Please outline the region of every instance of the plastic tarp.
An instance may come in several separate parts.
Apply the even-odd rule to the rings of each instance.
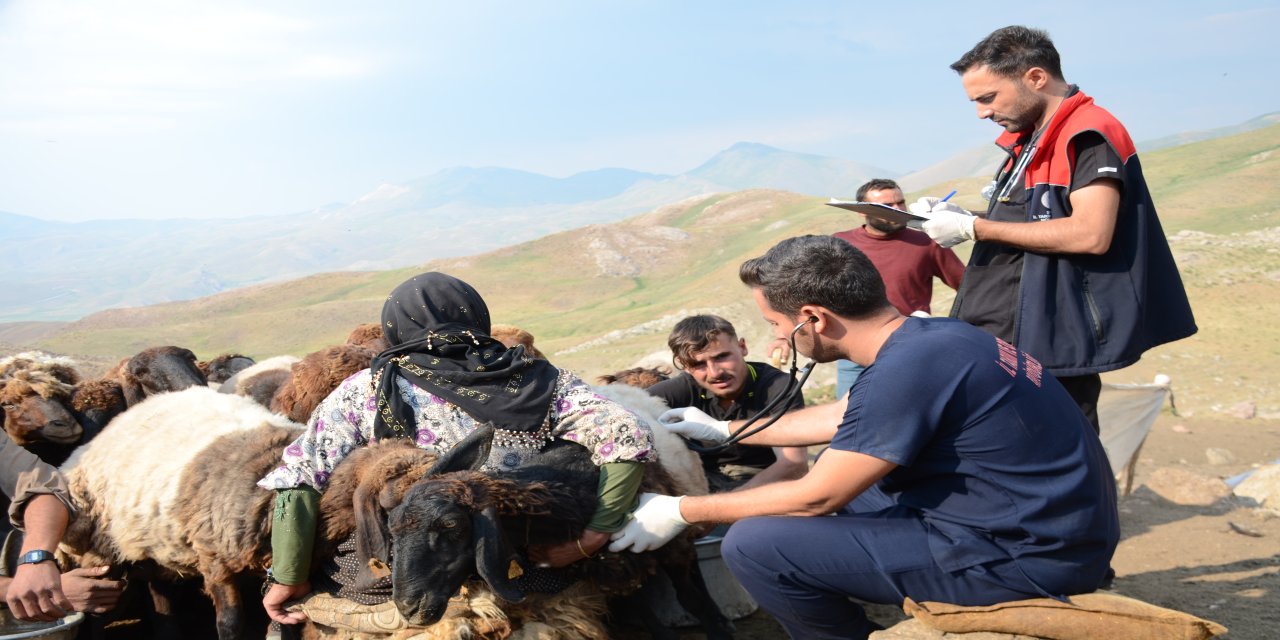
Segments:
[[[1132,487],[1133,469],[1143,443],[1162,408],[1166,398],[1171,398],[1170,379],[1160,374],[1152,384],[1103,384],[1098,403],[1098,410],[1102,444],[1108,456],[1112,470],[1118,482],[1123,482],[1121,494],[1128,494]]]

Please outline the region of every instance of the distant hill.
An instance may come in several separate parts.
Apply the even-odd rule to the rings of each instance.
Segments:
[[[1166,148],[1243,133],[1272,126],[1280,123],[1280,111],[1261,116],[1239,124],[1199,131],[1187,132],[1136,143],[1140,152],[1153,151]]]
[[[753,188],[768,188],[823,197],[851,197],[859,185],[872,177],[895,177],[893,171],[849,160],[791,152],[755,143],[740,143],[722,151],[690,172],[672,176],[612,168],[556,178],[506,168],[454,168],[401,184],[382,184],[350,204],[331,205],[293,214],[217,220],[117,220],[70,223],[52,222],[0,212],[0,264],[6,274],[15,274],[0,291],[0,322],[73,320],[99,310],[187,300],[252,285],[286,281],[315,273],[391,269],[432,259],[472,255],[590,224],[608,223],[689,198]],[[976,197],[1000,159],[1000,150],[985,144],[898,179],[910,193],[931,187],[960,190],[957,202],[970,207],[982,206]],[[1187,192],[1186,184],[1202,184],[1220,168],[1181,178],[1181,186],[1169,185],[1175,197],[1160,206],[1197,208],[1196,189]],[[1266,203],[1255,199],[1256,190],[1233,195],[1234,210],[1250,215]],[[1277,118],[1273,113],[1237,126],[1254,133],[1268,130],[1253,128]],[[1222,135],[1229,127],[1187,136]]]
[[[736,190],[759,188],[784,190],[803,194],[852,198],[858,187],[870,179],[878,177],[895,178],[899,173],[861,162],[808,154],[792,153],[757,143],[739,143],[719,153],[704,164],[690,171],[685,175]]]
[[[989,143],[976,147],[970,148],[940,162],[900,177],[896,180],[905,190],[912,191],[920,189],[946,181],[960,178],[981,177],[991,178],[1007,154],[993,143]]]
[[[849,193],[869,177],[889,172],[851,161],[792,152],[744,142],[723,151],[698,168],[683,175],[670,176],[613,168],[556,178],[506,168],[454,168],[402,184],[383,184],[348,205],[332,205],[301,213],[222,220],[116,220],[75,223],[52,222],[0,212],[0,251],[7,273],[22,274],[0,290],[0,321],[71,320],[105,308],[132,307],[195,298],[250,285],[286,280],[326,271],[387,269],[437,258],[474,254],[589,224],[611,222],[693,196],[763,187],[818,194]]]
[[[487,298],[496,321],[521,325],[536,334],[538,346],[556,362],[590,377],[621,368],[664,349],[666,333],[678,318],[693,312],[718,312],[736,323],[756,355],[761,355],[769,333],[735,274],[740,261],[759,254],[781,238],[804,233],[830,233],[859,224],[849,213],[823,205],[824,199],[767,189],[688,197],[621,222],[592,225],[469,256],[440,259],[394,270],[321,274],[281,283],[258,285],[189,301],[96,313],[74,323],[24,328],[31,340],[19,345],[103,359],[118,358],[155,344],[180,344],[206,357],[231,350],[261,357],[284,353],[299,355],[342,340],[352,326],[375,319],[388,290],[419,270],[441,269],[473,283]],[[1200,326],[1197,336],[1152,351],[1135,366],[1103,377],[1114,382],[1146,381],[1159,372],[1172,376],[1182,411],[1209,411],[1243,401],[1257,402],[1259,414],[1280,417],[1280,331],[1272,320],[1280,314],[1280,178],[1280,125],[1143,155],[1144,165]],[[941,284],[935,294],[935,312],[946,313],[953,296]],[[970,209],[981,205],[971,185],[956,200]],[[986,178],[972,178],[929,187],[936,194],[951,185],[977,184]],[[0,342],[11,342],[16,332],[0,333]],[[832,373],[822,367],[815,380]]]

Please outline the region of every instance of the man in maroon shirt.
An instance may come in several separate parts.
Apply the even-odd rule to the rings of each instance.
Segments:
[[[904,315],[931,314],[930,305],[935,275],[954,290],[959,287],[965,267],[952,250],[941,248],[923,232],[906,228],[904,224],[867,217],[863,226],[834,234],[862,251],[879,271],[890,303]],[[856,201],[880,203],[905,211],[907,207],[902,190],[895,181],[888,179],[874,179],[859,187],[856,196]],[[849,390],[863,368],[850,361],[839,360],[835,397],[842,398]]]

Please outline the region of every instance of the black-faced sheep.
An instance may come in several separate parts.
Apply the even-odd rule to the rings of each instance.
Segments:
[[[207,382],[210,386],[219,386],[237,373],[255,364],[255,360],[251,357],[239,354],[222,354],[210,360],[197,362],[197,368],[205,375]]]
[[[347,378],[363,369],[367,369],[376,353],[362,345],[346,344],[325,348],[307,355],[300,361],[292,365],[289,377],[278,389],[269,404],[271,410],[282,414],[297,422],[306,423],[315,407]]]
[[[486,426],[440,457],[428,475],[409,489],[402,501],[389,512],[388,527],[392,542],[392,598],[402,615],[413,625],[427,625],[442,618],[452,597],[474,573],[503,600],[522,601],[526,591],[518,578],[534,568],[520,563],[517,549],[561,543],[579,538],[595,510],[598,470],[586,449],[569,441],[552,441],[530,461],[498,473],[484,469],[503,467],[490,458],[501,458],[510,451],[491,449],[493,430]],[[605,552],[573,564],[558,575],[542,578],[553,580],[589,579],[603,594],[635,592],[659,566],[671,579],[683,607],[699,616],[710,638],[731,638],[731,624],[722,616],[701,578],[691,538],[683,535],[655,552],[639,554]],[[641,490],[674,493],[675,485],[659,463],[646,465]]]
[[[670,378],[671,370],[665,367],[656,367],[650,368],[637,367],[603,375],[597,378],[599,384],[606,385],[616,383],[624,384],[642,389],[647,388]]]
[[[187,349],[175,346],[159,346],[148,348],[131,357],[124,363],[119,377],[128,405],[133,406],[149,396],[167,392],[179,391],[194,386],[207,386],[207,381],[204,375],[197,366],[197,359],[194,353]]]

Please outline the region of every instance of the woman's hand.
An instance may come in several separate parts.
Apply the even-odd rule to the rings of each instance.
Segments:
[[[73,569],[61,575],[61,581],[63,592],[76,610],[89,613],[103,613],[115,608],[125,586],[125,581],[105,577],[111,569],[110,565],[97,567]]]
[[[610,534],[586,529],[579,539],[554,545],[536,545],[529,548],[530,559],[537,563],[539,567],[548,568],[560,568],[592,556],[608,542]]]
[[[284,606],[286,602],[300,598],[310,592],[309,582],[304,582],[294,585],[287,585],[274,582],[263,598],[263,605],[271,619],[282,624],[295,624],[305,621],[307,617],[303,612],[292,612],[285,610]]]

